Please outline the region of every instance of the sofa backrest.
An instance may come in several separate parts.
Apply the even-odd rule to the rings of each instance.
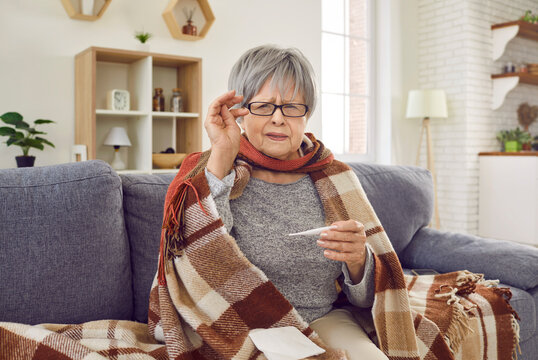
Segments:
[[[131,319],[133,311],[131,269],[128,240],[124,224],[121,180],[109,165],[100,160],[54,166],[0,170],[0,321],[20,322],[29,324],[46,323],[77,323],[102,319]]]
[[[123,174],[120,175],[123,186],[125,223],[128,230],[131,253],[131,258],[133,281],[133,288],[134,310],[133,319],[140,322],[147,322],[150,290],[157,270],[159,249],[165,197],[168,187],[175,175],[165,175]]]
[[[425,226],[430,222],[433,212],[433,184],[431,174],[428,170],[418,167],[408,166],[385,165],[362,163],[348,163],[355,172],[392,244],[398,256],[412,239],[414,235],[421,227]]]
[[[427,224],[431,219],[433,204],[433,190],[431,176],[427,170],[418,167],[392,166],[358,163],[349,164],[357,175],[364,189],[391,241],[397,253],[401,252],[411,240],[416,231]],[[159,175],[121,174],[124,191],[125,220],[129,235],[131,250],[131,262],[133,267],[134,311],[134,319],[141,322],[147,321],[149,293],[156,272],[165,196],[168,187],[175,175]]]

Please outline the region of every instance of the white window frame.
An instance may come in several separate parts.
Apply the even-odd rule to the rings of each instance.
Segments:
[[[378,107],[377,98],[377,81],[376,77],[378,64],[377,58],[376,25],[377,21],[376,16],[376,0],[367,0],[368,17],[367,21],[369,38],[363,38],[327,31],[321,29],[320,40],[324,33],[341,36],[347,38],[354,38],[367,41],[368,45],[368,95],[363,97],[368,99],[367,104],[367,147],[366,154],[340,153],[335,153],[335,158],[341,161],[348,162],[375,162],[377,159],[377,148],[378,138],[376,130],[377,126],[375,119]],[[330,93],[322,91],[322,97],[324,93],[339,95],[353,95],[350,93]],[[323,119],[321,131],[323,139]],[[346,6],[345,11],[350,10]],[[345,128],[346,137],[348,132]],[[321,89],[323,89],[323,84],[321,84]],[[345,123],[346,128],[349,124]],[[346,12],[343,17],[347,16]]]

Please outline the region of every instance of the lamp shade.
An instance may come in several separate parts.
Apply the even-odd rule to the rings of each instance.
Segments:
[[[428,89],[426,90],[411,90],[408,95],[408,99],[406,117],[409,118],[447,118],[447,113],[446,96],[444,90],[434,89]]]
[[[131,143],[125,130],[123,127],[113,127],[109,132],[104,142],[104,145],[115,146],[131,146]]]

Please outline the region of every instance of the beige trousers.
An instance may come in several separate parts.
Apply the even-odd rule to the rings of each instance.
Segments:
[[[313,321],[310,326],[322,339],[328,346],[345,350],[349,360],[389,360],[382,352],[369,338],[362,328],[358,325],[349,311],[342,309],[335,309],[324,316]]]

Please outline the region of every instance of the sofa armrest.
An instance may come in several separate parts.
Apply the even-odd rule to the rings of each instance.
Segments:
[[[399,256],[405,268],[432,268],[443,273],[465,269],[477,273],[483,273],[487,279],[499,279],[502,283],[526,290],[538,286],[538,248],[506,241],[481,238],[476,236],[447,232],[442,232],[434,229],[422,227],[415,235],[410,243]]]

